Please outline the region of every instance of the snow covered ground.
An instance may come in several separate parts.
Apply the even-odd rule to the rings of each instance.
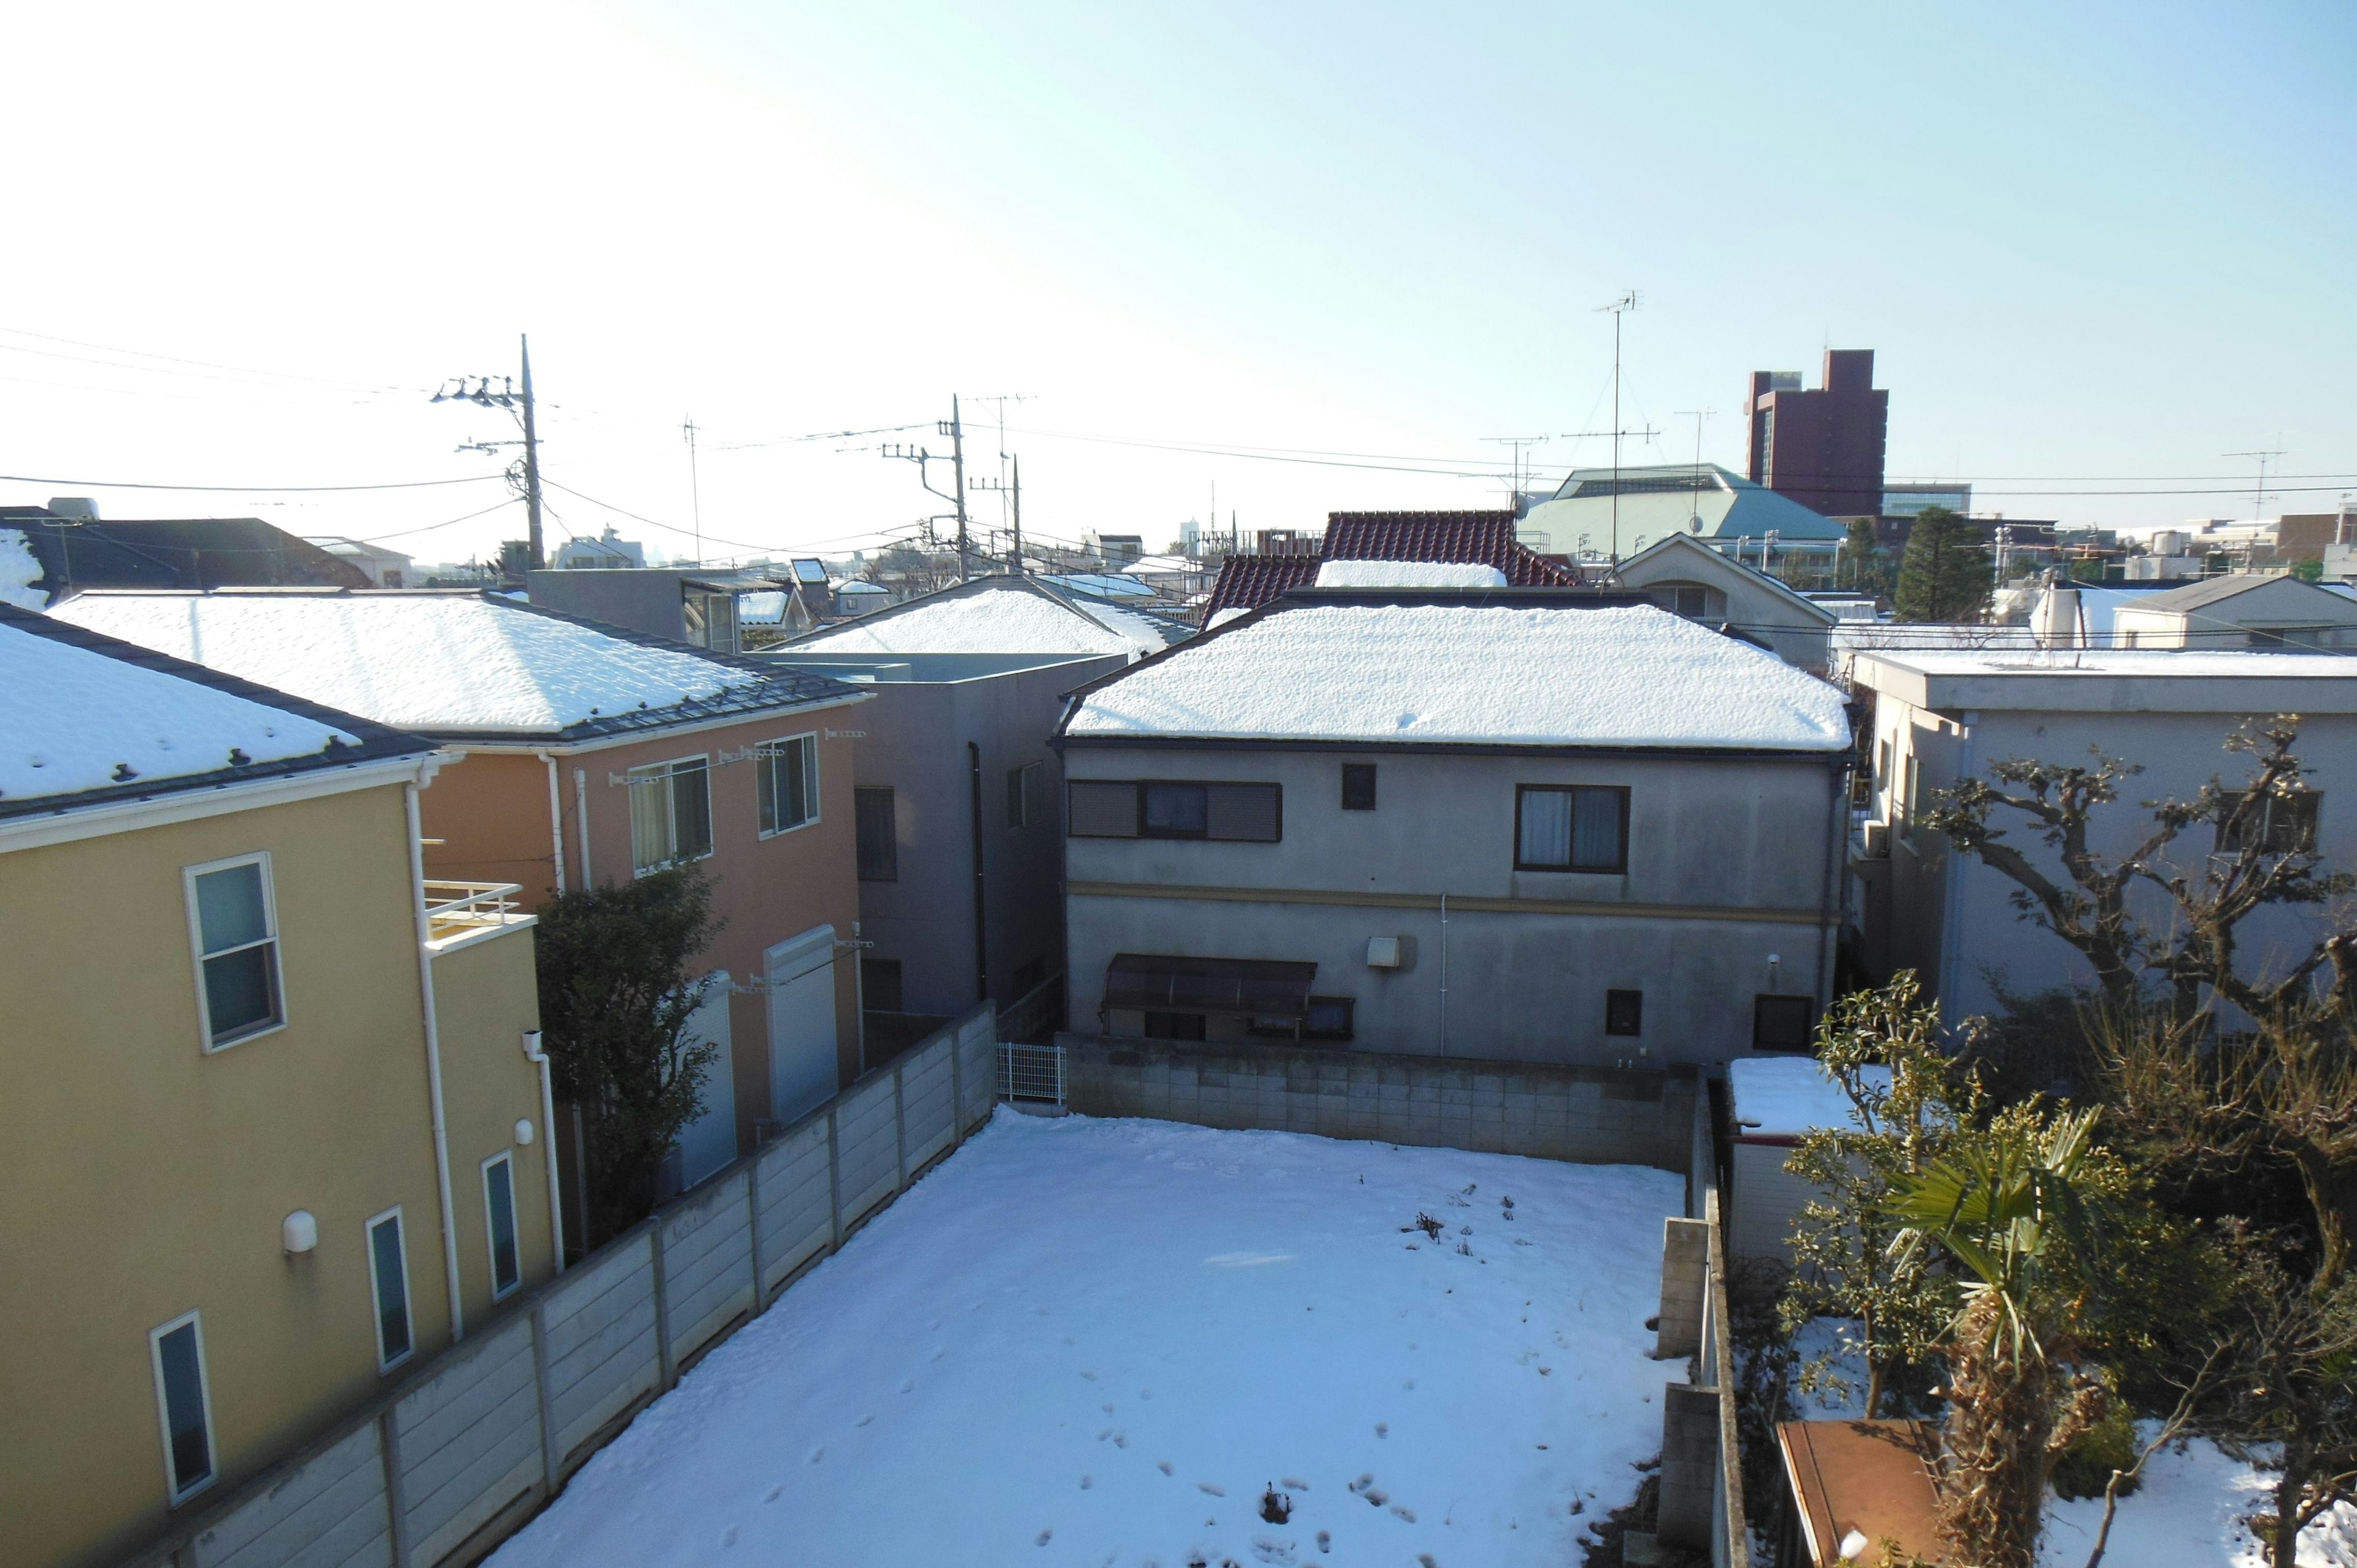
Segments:
[[[2226,1455],[2204,1439],[2153,1455],[2139,1490],[2121,1501],[2106,1546],[2105,1563],[2117,1565],[2168,1564],[2175,1568],[2262,1568],[2267,1559],[2241,1520],[2267,1509],[2274,1477]],[[2050,1499],[2040,1555],[2040,1568],[2082,1568],[2101,1526],[2103,1505],[2100,1497],[2090,1499]],[[2357,1509],[2345,1505],[2314,1522],[2303,1532],[2298,1555],[2299,1568],[2357,1568]],[[1803,1419],[1834,1419],[1857,1412],[1857,1402],[1828,1392],[1806,1395],[1795,1389],[1792,1401]],[[1795,1342],[1803,1360],[1840,1348],[1835,1320],[1819,1319],[1802,1330]],[[2147,1422],[2143,1434],[2147,1442],[2158,1427]]]
[[[1684,1367],[1649,1360],[1663,1218],[1682,1203],[1680,1178],[1666,1173],[1150,1122],[1027,1118],[1006,1112],[646,1412],[494,1559],[499,1568],[589,1563],[1027,1564],[1421,1563],[1432,1568],[1577,1563],[1584,1528],[1634,1495],[1640,1462],[1659,1451],[1662,1387]],[[1269,1485],[1291,1499],[1283,1523],[1261,1517]],[[1439,1240],[1413,1227],[1420,1212],[1442,1222]]]

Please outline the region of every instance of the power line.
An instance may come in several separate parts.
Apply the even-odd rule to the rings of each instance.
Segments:
[[[393,393],[418,391],[423,389],[363,383],[176,357],[0,326],[0,333],[146,359],[165,360],[169,363],[192,366],[355,390]],[[159,367],[132,365],[119,367],[172,374]],[[15,348],[15,351],[38,354],[45,351]],[[72,359],[76,356],[59,355],[54,357]]]
[[[288,486],[285,485],[261,485],[241,486],[137,482],[74,478],[40,477],[0,474],[0,481],[113,489],[236,493],[338,493],[418,489],[482,482],[507,478],[503,472],[438,479],[359,484]]]

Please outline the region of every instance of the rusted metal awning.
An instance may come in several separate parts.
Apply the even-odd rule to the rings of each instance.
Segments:
[[[1315,962],[1220,958],[1200,958],[1125,953],[1114,955],[1108,966],[1103,1005],[1107,1008],[1243,1015],[1299,1019],[1306,1017],[1310,987],[1318,966]]]
[[[1925,1456],[1935,1435],[1923,1423],[1889,1420],[1861,1421],[1819,1420],[1781,1423],[1776,1432],[1789,1483],[1801,1560],[1815,1568],[1843,1568],[1847,1563],[1879,1561],[1885,1541],[1894,1543],[1902,1557],[1911,1554],[1933,1564],[1946,1561],[1935,1523],[1936,1494]]]

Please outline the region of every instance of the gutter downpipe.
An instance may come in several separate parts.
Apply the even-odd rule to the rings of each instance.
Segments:
[[[1440,1053],[1445,1058],[1448,1054],[1448,916],[1447,893],[1440,894]]]
[[[986,954],[986,899],[983,828],[983,779],[978,743],[969,741],[970,774],[970,802],[972,838],[972,872],[974,893],[974,946],[978,1003],[990,1000]]]
[[[1942,1022],[1952,1029],[1958,1022],[1956,1011],[1957,972],[1962,961],[1964,865],[1966,857],[1951,843],[1944,851],[1946,886],[1943,890],[1943,926],[1941,947],[1940,994]],[[1960,783],[1973,776],[1975,735],[1981,716],[1977,710],[1965,710],[1960,716],[1961,737],[1956,780]]]
[[[1847,779],[1850,768],[1846,752],[1841,764],[1828,769],[1832,800],[1825,876],[1821,903],[1817,985],[1819,1014],[1831,1000],[1841,917],[1846,897],[1841,875],[1847,842]]]
[[[418,783],[404,784],[411,875],[430,1104],[446,1277],[453,1344],[464,1338],[464,1329],[455,1208],[451,1184],[429,922],[423,887],[424,875]]]
[[[522,1032],[524,1055],[537,1068],[548,1198],[552,1233],[554,1273],[561,1274],[565,1267],[561,1179],[556,1145],[550,1058],[542,1048],[543,1032],[536,1028]]]
[[[566,891],[565,858],[561,816],[561,798],[558,765],[554,756],[544,749],[533,754],[544,763],[546,769],[551,822],[554,890],[559,895]]]
[[[576,811],[576,824],[580,854],[580,881],[584,891],[593,886],[588,827],[587,817],[587,770],[577,767],[573,770]]]

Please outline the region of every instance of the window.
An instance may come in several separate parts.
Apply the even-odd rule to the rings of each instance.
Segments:
[[[2244,791],[2225,791],[2217,834],[2217,854],[2233,854],[2250,847],[2264,854],[2312,854],[2316,848],[2321,791],[2300,789],[2264,800],[2238,825],[2224,820],[2244,802]]]
[[[1918,843],[1917,820],[1921,808],[1921,779],[1919,756],[1910,752],[1905,759],[1903,789],[1901,798],[1905,820],[1904,839],[1911,845]]]
[[[1635,1036],[1641,1034],[1642,991],[1637,990],[1613,989],[1607,992],[1605,1032],[1608,1036]]]
[[[1029,825],[1032,814],[1031,800],[1032,780],[1039,767],[1037,761],[1006,769],[1006,823],[1009,830],[1020,829]]]
[[[1891,742],[1887,736],[1878,742],[1872,782],[1874,789],[1880,790],[1887,788],[1890,778],[1891,757]]]
[[[1619,874],[1626,871],[1626,846],[1630,790],[1620,787],[1570,787],[1522,785],[1517,789],[1516,870],[1566,871]]]
[[[390,1369],[409,1357],[413,1345],[401,1209],[397,1207],[367,1221],[366,1231],[381,1371]]]
[[[896,798],[892,788],[866,787],[854,789],[857,877],[863,881],[898,881]]]
[[[1146,1036],[1183,1041],[1203,1041],[1206,1037],[1206,1015],[1200,1013],[1148,1012],[1144,1015],[1144,1031]]]
[[[711,854],[713,846],[707,758],[699,757],[631,768],[628,774],[634,873],[640,875]]]
[[[1078,837],[1137,837],[1273,843],[1281,840],[1282,788],[1275,783],[1085,780],[1070,784],[1070,834]]]
[[[860,980],[864,1010],[896,1013],[905,1012],[902,960],[862,957],[860,961]]]
[[[803,735],[766,744],[756,748],[757,779],[759,810],[759,832],[764,836],[790,832],[819,821],[820,813],[818,741],[816,735]]]
[[[1813,999],[1808,996],[1762,993],[1756,995],[1753,1047],[1758,1050],[1807,1052],[1813,1048]]]
[[[1372,764],[1343,764],[1341,769],[1341,810],[1371,812],[1376,809],[1376,766]]]
[[[1354,1037],[1354,997],[1310,996],[1307,999],[1306,1011],[1298,1022],[1298,1037],[1303,1040],[1349,1041]],[[1256,1036],[1293,1039],[1297,1036],[1297,1019],[1282,1015],[1255,1015],[1249,1020],[1248,1032]]]
[[[214,1446],[199,1314],[192,1311],[150,1332],[151,1363],[156,1393],[169,1499],[175,1507],[208,1486],[215,1478]]]
[[[493,1300],[500,1300],[517,1287],[521,1275],[511,1156],[505,1150],[483,1163],[482,1169]]]
[[[1707,591],[1704,586],[1686,585],[1666,585],[1654,590],[1653,596],[1659,607],[1684,618],[1702,619],[1707,615]]]
[[[285,1019],[269,856],[261,853],[232,861],[189,868],[186,875],[208,1049],[219,1048],[281,1026]]]
[[[739,651],[737,609],[733,594],[690,591],[683,592],[683,639],[692,645],[726,653]]]

